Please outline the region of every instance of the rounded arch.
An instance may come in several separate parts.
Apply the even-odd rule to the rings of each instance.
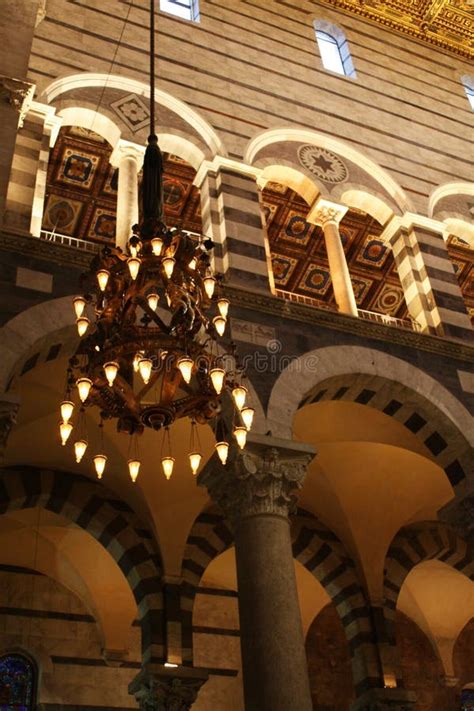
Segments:
[[[71,106],[60,110],[57,115],[61,120],[61,126],[76,126],[94,131],[104,137],[111,146],[115,146],[120,138],[121,132],[117,124],[107,116],[99,112],[83,106]]]
[[[27,309],[11,319],[0,329],[0,334],[2,346],[2,357],[0,361],[0,391],[5,391],[9,389],[12,378],[16,372],[17,366],[30,356],[43,350],[55,340],[61,345],[61,349],[64,353],[65,341],[69,341],[69,346],[75,346],[77,342],[77,334],[73,336],[73,316],[70,296],[67,296],[44,301]]]
[[[369,158],[348,144],[321,133],[310,130],[287,127],[281,127],[260,132],[249,142],[244,157],[246,162],[252,165],[259,162],[258,154],[269,145],[285,142],[301,142],[315,145],[343,156],[354,163],[376,181],[381,187],[392,199],[402,213],[412,209],[411,203],[403,190],[389,174]]]
[[[429,216],[433,218],[438,203],[445,198],[455,195],[466,195],[474,198],[474,183],[459,181],[461,182],[449,182],[435,188],[431,193],[429,199]]]
[[[373,193],[369,193],[364,187],[356,184],[346,184],[334,193],[335,197],[339,197],[340,201],[348,207],[363,211],[375,219],[380,225],[385,226],[394,215],[392,208],[387,205],[382,196],[379,196]]]
[[[355,564],[336,535],[311,514],[300,509],[297,515],[291,518],[291,526],[293,557],[307,569],[318,581],[334,603],[341,620],[350,646],[356,695],[362,694],[368,687],[382,685],[381,677],[375,673],[379,666],[375,645],[367,644],[367,635],[372,635],[372,623],[369,604],[364,588],[360,582]],[[182,567],[182,635],[183,657],[192,664],[192,617],[194,601],[201,579],[212,560],[233,545],[234,537],[224,517],[216,507],[210,507],[198,516],[188,536]]]
[[[104,87],[121,90],[128,93],[133,93],[139,96],[150,97],[149,87],[144,83],[133,78],[97,73],[85,72],[78,74],[70,75],[54,80],[44,89],[42,97],[47,103],[51,103],[56,99],[64,94],[84,88]],[[219,136],[208,122],[196,111],[182,101],[159,89],[155,89],[155,101],[177,114],[197,133],[208,147],[213,157],[218,154],[228,156],[225,148]]]
[[[430,560],[437,560],[451,566],[466,575],[469,579],[474,580],[474,552],[471,545],[458,536],[455,531],[445,524],[436,521],[416,523],[405,527],[398,532],[387,551],[385,567],[384,592],[385,607],[389,618],[394,618],[400,590],[410,571],[419,563]]]
[[[311,351],[299,357],[278,377],[270,395],[267,413],[268,425],[275,437],[291,438],[294,415],[301,406],[324,399],[347,399],[374,407],[403,422],[413,432],[424,438],[425,444],[445,471],[454,488],[468,476],[473,476],[472,465],[472,448],[474,444],[474,434],[471,415],[452,394],[430,376],[408,362],[378,350],[355,346],[330,346]]]
[[[117,498],[101,484],[93,482],[84,477],[64,472],[40,470],[33,467],[15,467],[1,470],[0,475],[0,514],[15,510],[38,506],[64,516],[86,531],[102,545],[115,561],[127,579],[138,608],[142,634],[142,653],[144,661],[165,659],[165,640],[162,625],[163,604],[162,593],[162,574],[161,557],[151,535],[136,533],[144,528],[129,507]]]

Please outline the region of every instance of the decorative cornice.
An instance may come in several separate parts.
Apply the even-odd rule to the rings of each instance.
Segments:
[[[352,317],[333,311],[325,310],[303,304],[293,303],[271,295],[243,290],[230,286],[226,286],[226,291],[234,306],[254,312],[266,313],[280,319],[300,322],[352,334],[359,337],[371,339],[433,353],[468,363],[474,363],[474,347],[452,340],[426,334],[422,334]],[[0,235],[0,250],[15,252],[66,266],[71,266],[82,269],[88,268],[94,255],[76,248],[42,240],[30,235],[2,231]]]
[[[12,230],[0,232],[0,250],[14,252],[66,266],[70,266],[88,269],[94,254],[90,252],[86,252],[77,248],[47,241],[31,235],[22,233],[16,233]]]
[[[271,514],[285,516],[295,511],[297,498],[293,491],[302,488],[307,468],[315,453],[314,449],[307,445],[298,445],[274,438],[258,435],[249,436],[246,449],[242,452],[233,446],[227,463],[224,467],[215,455],[199,476],[199,485],[207,488],[211,497],[221,508],[232,526],[236,526],[243,518],[260,514]]]
[[[434,353],[466,362],[474,362],[474,347],[444,338],[415,332],[373,322],[332,311],[287,301],[280,298],[259,293],[248,292],[234,287],[226,286],[226,292],[233,305],[252,311],[271,314],[281,319],[287,319],[352,334],[364,338],[372,339]]]

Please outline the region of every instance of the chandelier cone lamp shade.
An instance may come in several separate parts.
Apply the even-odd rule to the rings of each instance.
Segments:
[[[163,160],[155,130],[155,103],[150,101],[150,132],[144,158],[140,198],[140,221],[133,228],[126,248],[106,246],[93,258],[89,270],[80,278],[83,294],[74,298],[73,303],[80,340],[76,352],[70,359],[67,374],[67,390],[64,400],[73,402],[71,393],[76,393],[84,407],[94,409],[101,422],[113,421],[118,432],[137,437],[146,429],[167,431],[178,418],[188,418],[197,425],[211,424],[222,415],[222,397],[231,398],[238,413],[244,405],[246,391],[240,384],[244,374],[233,349],[229,355],[220,340],[225,333],[229,308],[222,277],[211,272],[212,240],[205,236],[191,235],[179,227],[168,228],[164,222]],[[76,458],[80,461],[90,451],[98,478],[104,473],[107,457],[104,451],[94,452],[81,435],[74,446]],[[150,97],[155,96],[154,53],[154,0],[150,0]],[[202,451],[194,445],[188,453],[191,471],[196,473],[201,462]],[[175,461],[170,450],[161,457],[162,470],[168,479],[172,474]],[[129,456],[128,467],[132,481],[137,479],[140,463],[139,456]],[[228,445],[221,437],[217,449],[221,461],[226,462]],[[63,403],[62,423],[65,437],[70,416],[68,406]],[[245,425],[236,435],[241,447],[249,420],[243,415]]]

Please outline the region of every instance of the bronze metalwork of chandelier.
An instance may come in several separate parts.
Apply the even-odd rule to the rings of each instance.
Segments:
[[[103,446],[103,421],[116,420],[117,430],[131,436],[129,469],[132,480],[136,480],[140,466],[137,437],[147,428],[163,431],[162,454],[161,460],[164,473],[169,479],[173,469],[169,428],[178,418],[189,417],[192,423],[189,459],[192,472],[197,473],[201,457],[196,425],[215,421],[220,412],[223,395],[230,393],[235,406],[233,433],[239,446],[245,447],[246,433],[251,426],[254,412],[246,403],[247,389],[242,383],[243,372],[236,362],[235,353],[225,354],[218,344],[226,329],[229,301],[225,296],[221,276],[212,274],[211,263],[212,240],[203,236],[195,237],[178,228],[167,229],[163,217],[163,161],[154,127],[154,100],[150,101],[151,129],[145,154],[140,200],[141,221],[134,227],[125,251],[118,247],[104,247],[92,261],[88,272],[80,278],[84,294],[73,299],[77,328],[82,340],[68,365],[64,400],[61,405],[60,435],[64,446],[74,429],[71,419],[77,407],[79,412],[74,445],[76,461],[80,462],[88,447],[84,408],[95,407],[100,410],[101,450],[94,455],[96,474],[102,477],[107,459]],[[150,45],[150,96],[154,97],[154,4],[151,0]],[[223,437],[223,427],[216,427],[216,449],[222,462],[226,463],[229,444]]]

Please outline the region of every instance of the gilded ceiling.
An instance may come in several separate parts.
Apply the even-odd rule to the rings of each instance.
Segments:
[[[321,0],[322,3],[344,10],[404,34],[468,58],[474,58],[474,0]]]

